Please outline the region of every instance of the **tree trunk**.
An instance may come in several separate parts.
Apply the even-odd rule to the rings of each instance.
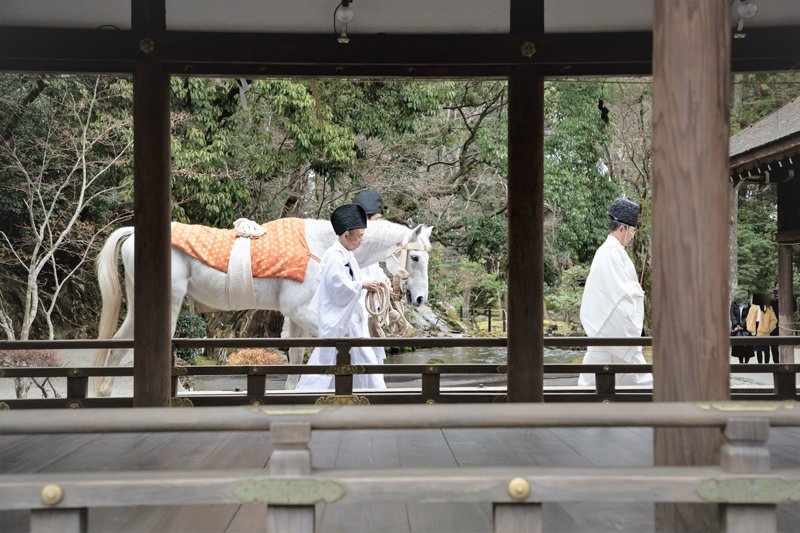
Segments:
[[[267,310],[256,310],[248,324],[246,332],[248,337],[273,338],[280,338],[284,321],[284,317],[279,311]]]

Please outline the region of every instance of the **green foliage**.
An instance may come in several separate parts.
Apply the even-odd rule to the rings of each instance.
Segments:
[[[429,265],[429,293],[430,299],[434,304],[451,305],[456,308],[462,305],[477,308],[489,308],[497,305],[506,289],[506,284],[499,276],[487,272],[485,266],[482,262],[477,262],[452,254],[448,257],[443,247],[436,245],[431,249]]]
[[[430,256],[430,298],[442,304],[478,308],[496,306],[505,294],[507,262],[507,85],[504,80],[423,82],[335,80],[248,80],[172,77],[172,186],[175,220],[228,228],[240,215],[264,221],[283,216],[322,216],[366,186],[382,191],[390,220],[434,224],[437,243]],[[605,211],[610,200],[624,191],[642,203],[642,222],[630,252],[647,291],[649,270],[650,154],[649,89],[615,80],[548,81],[545,94],[545,254],[543,258],[548,307],[560,316],[574,318],[580,303],[580,289],[574,284],[607,234]],[[0,77],[0,130],[19,116],[14,128],[16,154],[32,170],[46,147],[80,127],[80,121],[64,109],[79,108],[93,94],[95,78],[78,76],[7,75]],[[774,190],[741,192],[739,220],[739,276],[742,287],[762,291],[775,283]],[[91,132],[111,131],[90,151],[91,165],[101,165],[131,138],[132,86],[128,78],[100,78],[98,103],[88,124]],[[732,109],[732,132],[759,119],[797,95],[797,73],[737,75],[740,103]],[[75,242],[89,242],[94,230],[132,209],[130,152],[110,166],[97,185],[117,192],[99,196],[84,210],[72,234]],[[0,198],[0,227],[23,253],[31,248],[24,196],[17,190],[23,179],[6,157],[0,166],[4,193]],[[63,293],[56,318],[65,330],[93,320],[97,307],[94,275],[87,264]],[[0,262],[7,273],[1,291],[10,307],[17,306],[25,271],[9,266],[14,256],[0,248]],[[41,174],[52,180],[70,166],[62,151]],[[70,244],[58,257],[59,266],[75,266],[80,248]],[[600,97],[612,111],[609,123],[604,122],[597,107]],[[43,91],[26,109],[20,103],[42,83]],[[76,189],[68,185],[58,202],[65,207]],[[53,285],[49,272],[42,273],[43,293]],[[620,146],[620,134],[628,135],[629,145]]]
[[[610,177],[603,166],[604,146],[610,142],[612,130],[601,118],[597,105],[598,101],[603,95],[603,82],[577,82],[573,83],[549,83],[546,88],[547,113],[545,128],[548,134],[545,140],[545,199],[551,215],[556,222],[556,232],[546,234],[548,252],[557,258],[556,264],[568,265],[575,261],[580,262],[590,261],[596,248],[601,244],[607,234],[605,211],[612,198],[619,193],[621,186]]]
[[[760,190],[756,187],[743,187],[740,191],[738,217],[738,268],[739,286],[751,294],[769,292],[776,286],[777,276],[777,247],[771,238],[777,229],[776,191],[774,186]]]
[[[337,124],[348,129],[356,136],[364,139],[375,138],[383,140],[397,139],[401,135],[415,132],[422,124],[427,116],[431,116],[440,111],[442,101],[453,97],[453,84],[448,82],[428,83],[416,83],[381,81],[371,81],[359,82],[344,81],[340,82],[315,82],[320,99],[330,107],[333,121]]]
[[[207,336],[207,326],[205,320],[198,315],[187,313],[179,314],[175,335],[176,338],[203,338]],[[203,354],[203,348],[181,348],[176,350],[176,355],[185,361],[190,365],[194,365],[197,361],[197,357]]]
[[[547,308],[557,314],[563,321],[568,323],[577,320],[583,294],[583,288],[581,284],[588,277],[589,267],[584,265],[576,265],[564,271],[557,286],[549,288],[545,297]]]
[[[800,85],[800,75],[796,72],[763,72],[755,73],[738,74],[734,75],[733,104],[730,115],[731,135],[753,124],[799,96],[798,85]]]
[[[486,271],[497,274],[505,271],[507,267],[507,237],[508,233],[506,218],[493,213],[486,215],[479,213],[473,214],[467,214],[460,218],[459,223],[464,226],[461,235],[461,239],[457,247],[458,251],[467,257],[472,262],[486,265]]]
[[[451,260],[446,258],[446,249],[442,246],[438,244],[434,244],[429,253],[429,263],[428,267],[429,279],[429,301],[436,306],[451,304],[450,300],[453,298],[453,293],[455,289],[455,280],[451,279],[448,273],[448,267]]]
[[[173,219],[181,221],[216,226],[229,227],[250,198],[247,187],[230,168],[231,156],[239,143],[238,84],[237,80],[212,80],[196,78],[171,78],[172,100],[172,165]]]

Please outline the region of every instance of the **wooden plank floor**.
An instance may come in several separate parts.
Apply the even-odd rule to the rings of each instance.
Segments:
[[[357,431],[316,431],[311,442],[314,468],[356,468],[556,465],[571,466],[628,466],[652,464],[652,430],[638,428],[588,429]],[[121,434],[0,437],[0,474],[31,472],[106,471],[110,470],[262,468],[267,465],[271,449],[268,433]],[[466,533],[491,530],[491,504],[407,504],[400,502],[378,506],[344,505],[317,505],[318,530],[325,533],[348,532]],[[90,510],[89,531],[251,532],[264,529],[266,510],[259,504],[188,507],[113,508]],[[570,503],[544,505],[544,531],[557,532],[653,532],[653,505],[643,504]],[[800,467],[800,429],[772,429],[769,445],[774,468]],[[26,512],[0,512],[0,532],[28,531],[28,517]],[[779,531],[796,531],[800,518],[800,504],[779,505]]]

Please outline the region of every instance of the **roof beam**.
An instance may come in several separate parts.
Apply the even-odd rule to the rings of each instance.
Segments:
[[[582,75],[649,74],[651,66],[653,35],[649,32],[542,34],[454,35],[353,35],[349,45],[340,45],[328,34],[264,34],[196,32],[156,32],[148,40],[138,38],[132,31],[82,30],[6,27],[0,34],[0,70],[132,72],[134,61],[150,57],[166,64],[169,71],[175,73],[195,72],[209,75],[243,73],[270,75],[297,73],[304,76],[319,75],[413,77],[488,76],[506,76],[513,65],[538,64],[547,75]],[[746,39],[733,41],[733,71],[800,69],[800,47],[796,47],[796,35],[800,34],[800,27],[749,29]],[[535,45],[535,51],[526,42]]]
[[[780,139],[735,155],[730,158],[730,170],[731,174],[742,173],[788,157],[796,156],[800,151],[800,133],[795,133]]]

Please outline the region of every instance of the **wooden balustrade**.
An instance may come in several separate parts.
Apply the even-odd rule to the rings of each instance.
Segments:
[[[438,347],[443,348],[467,346],[505,347],[506,338],[400,338],[372,339],[271,339],[173,339],[174,347],[262,347],[285,348],[297,346],[333,346],[337,348],[337,365],[319,365],[188,366],[172,368],[173,395],[177,396],[179,376],[246,376],[246,391],[223,394],[183,396],[185,405],[208,406],[314,403],[325,394],[297,393],[281,390],[267,390],[267,381],[290,374],[333,374],[335,378],[335,396],[344,397],[353,395],[352,380],[354,374],[368,373],[419,376],[420,386],[397,389],[358,391],[358,395],[372,403],[466,403],[506,401],[505,387],[448,387],[442,376],[503,376],[507,374],[506,364],[428,364],[352,365],[349,352],[351,346],[394,346],[424,348]],[[38,368],[0,368],[0,378],[29,377],[66,377],[66,397],[39,399],[0,399],[2,408],[30,408],[131,407],[131,397],[89,398],[89,378],[96,376],[132,377],[133,367],[88,367],[80,368],[58,367]],[[615,374],[652,372],[652,365],[599,365],[545,364],[544,375],[595,373],[596,388],[565,387],[545,388],[545,402],[634,402],[652,400],[652,390],[646,388],[616,387]],[[737,400],[798,399],[796,379],[800,364],[777,364],[731,364],[731,373],[768,373],[773,375],[773,388],[731,388],[731,398]],[[0,342],[1,349],[23,349],[132,348],[131,340],[27,341]],[[651,345],[652,338],[623,338],[550,337],[545,339],[545,346],[580,347],[588,345]],[[768,344],[791,345],[797,342],[797,337],[765,337],[762,342]],[[731,338],[732,345],[745,344],[753,340],[745,338]]]
[[[259,407],[179,409],[161,408],[87,411],[44,411],[7,412],[0,420],[0,435],[41,434],[218,431],[269,431],[274,450],[267,469],[208,471],[153,471],[16,474],[0,476],[0,510],[31,510],[31,531],[45,531],[56,523],[61,531],[86,531],[88,509],[99,507],[261,503],[268,506],[266,531],[310,533],[314,530],[314,505],[356,503],[366,505],[391,502],[492,502],[495,532],[518,531],[521,523],[526,531],[541,531],[541,506],[553,502],[669,502],[722,504],[728,532],[776,531],[776,505],[796,500],[800,469],[771,470],[766,445],[770,427],[800,427],[800,409],[796,402],[725,403],[673,403],[604,405],[566,404],[547,406],[541,404],[405,406],[328,406],[283,408]],[[719,466],[673,467],[495,467],[345,470],[312,470],[309,443],[314,430],[461,428],[620,427],[706,427],[724,430],[726,439]]]

